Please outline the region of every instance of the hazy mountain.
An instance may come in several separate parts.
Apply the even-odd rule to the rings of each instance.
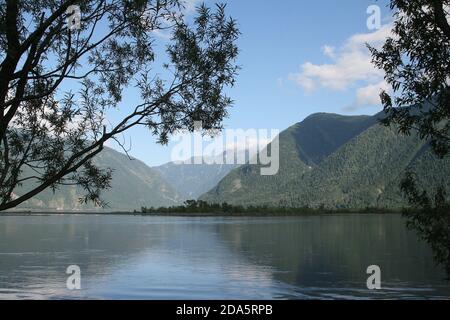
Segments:
[[[400,136],[395,128],[389,128],[379,125],[377,120],[382,115],[368,116],[344,116],[320,113],[311,116],[280,133],[280,170],[276,176],[261,176],[259,165],[245,165],[232,171],[215,187],[199,198],[211,202],[225,202],[242,205],[297,206],[306,205],[316,207],[323,206],[333,208],[361,208],[369,206],[388,207],[400,207],[407,204],[402,197],[398,186],[403,173],[408,169],[416,171],[421,179],[421,185],[427,189],[434,189],[439,183],[450,187],[450,159],[438,160],[431,152],[427,143],[413,134],[409,136]]]
[[[400,136],[395,129],[380,126],[376,120],[381,116],[348,116],[320,113],[311,116],[280,133],[280,170],[276,176],[260,176],[260,165],[214,164],[185,164],[170,163],[151,169],[139,160],[131,160],[125,155],[107,147],[94,161],[102,168],[113,168],[112,188],[103,194],[103,198],[109,205],[108,210],[135,210],[142,206],[153,207],[176,205],[187,199],[200,199],[212,202],[225,202],[244,205],[297,206],[306,205],[316,207],[323,206],[334,208],[377,206],[382,207],[399,207],[405,205],[398,186],[403,173],[408,169],[416,171],[422,185],[430,190],[442,183],[450,188],[450,159],[438,160],[432,153],[427,143],[419,139],[416,135]],[[23,209],[95,210],[94,205],[81,205],[78,201],[84,192],[75,186],[62,186],[54,193],[49,189],[19,207]],[[14,192],[21,195],[33,186],[26,184]]]
[[[109,168],[113,169],[112,189],[103,192],[102,199],[108,203],[108,210],[130,210],[139,209],[143,206],[150,207],[169,206],[181,203],[181,198],[175,190],[163,179],[158,171],[152,169],[142,162],[138,160],[131,160],[125,155],[112,149],[106,147],[93,161],[101,168]],[[62,186],[54,193],[50,190],[46,190],[20,206],[19,208],[42,209],[77,210],[85,210],[100,209],[91,204],[82,206],[79,202],[79,198],[83,195],[83,191],[74,186]],[[25,184],[22,188],[15,190],[15,194],[22,194],[33,186]]]
[[[201,195],[210,190],[233,169],[238,167],[240,165],[232,164],[208,164],[204,162],[201,164],[195,164],[193,157],[189,160],[184,162],[171,162],[158,167],[154,167],[153,169],[159,172],[164,179],[177,191],[182,199],[185,200],[197,199]]]

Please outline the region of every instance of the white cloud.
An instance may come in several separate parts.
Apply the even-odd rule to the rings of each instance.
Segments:
[[[194,12],[197,7],[202,3],[207,2],[204,0],[183,0],[182,2],[185,8],[185,13],[188,14]]]
[[[273,139],[269,138],[257,137],[246,137],[246,139],[237,141],[228,142],[225,146],[225,150],[230,151],[236,150],[239,152],[250,151],[250,153],[254,150],[261,150],[265,148]],[[257,154],[255,153],[250,155],[253,156]]]
[[[247,161],[253,158],[278,136],[279,130],[247,129],[226,129],[213,136],[207,135],[203,136],[199,133],[181,132],[172,137],[172,144],[171,161],[181,163],[189,163],[192,158],[199,160],[203,159],[206,163],[210,164],[214,163],[219,164],[223,163],[225,153],[227,157],[226,163],[234,163],[236,157],[237,164],[243,164]]]
[[[381,103],[380,98],[380,92],[383,90],[389,91],[390,86],[383,80],[378,83],[374,84],[370,84],[361,88],[357,89],[355,101],[349,106],[343,108],[344,111],[353,111],[363,106],[368,105],[378,105]]]
[[[384,42],[385,39],[390,36],[393,36],[392,31],[392,24],[384,24],[380,29],[373,32],[357,34],[354,35],[349,38],[346,45],[355,48],[360,48],[362,45],[365,49],[365,44],[368,43],[373,46],[379,45]]]
[[[310,62],[305,62],[300,68],[300,72],[290,74],[288,78],[304,89],[308,94],[319,88],[323,88],[335,91],[340,91],[350,89],[357,88],[354,106],[361,106],[375,103],[375,96],[379,95],[378,88],[388,89],[386,83],[381,83],[383,79],[383,72],[375,67],[371,61],[371,56],[366,44],[367,42],[372,46],[377,47],[381,46],[385,39],[391,35],[391,30],[392,26],[388,24],[383,26],[377,31],[369,33],[356,34],[347,39],[343,45],[338,49],[328,45],[324,45],[321,49],[323,54],[327,57],[331,59],[331,63],[317,64]]]
[[[322,53],[326,56],[331,57],[329,58],[334,58],[335,56],[335,47],[327,45],[324,45],[322,48]]]

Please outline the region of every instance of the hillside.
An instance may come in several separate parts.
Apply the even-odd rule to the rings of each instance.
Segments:
[[[233,169],[237,167],[237,165],[231,164],[190,164],[194,163],[192,158],[190,163],[180,163],[172,162],[157,167],[151,168],[160,173],[163,178],[175,189],[183,200],[197,199],[200,196],[212,188]]]
[[[376,117],[364,116],[344,116],[336,114],[318,113],[310,116],[300,123],[293,126],[290,130],[295,140],[299,157],[305,163],[311,166],[318,165],[327,157],[342,145],[368,128],[376,123]]]
[[[237,205],[302,206],[337,208],[385,207],[394,208],[406,205],[398,186],[403,173],[408,169],[414,170],[422,177],[421,184],[428,189],[434,189],[439,182],[450,186],[450,159],[438,160],[431,153],[426,142],[419,139],[416,135],[406,136],[399,136],[395,129],[381,126],[376,122],[380,115],[355,117],[321,113],[314,115],[280,133],[280,172],[274,176],[260,176],[258,165],[246,165],[234,170],[215,187],[199,199],[211,202],[226,202]]]
[[[165,181],[157,171],[150,168],[145,164],[138,160],[130,160],[127,156],[112,149],[106,147],[93,161],[101,168],[109,168],[113,169],[113,177],[110,190],[104,191],[101,198],[109,204],[107,210],[124,210],[128,211],[141,208],[141,206],[167,206],[179,204],[181,199],[177,192]],[[36,209],[43,210],[47,209],[56,210],[101,210],[91,204],[85,205],[81,205],[78,200],[83,195],[83,191],[74,186],[62,186],[54,193],[50,190],[46,190],[20,206],[19,209]],[[22,188],[14,190],[16,194],[21,194],[33,186],[25,184]]]

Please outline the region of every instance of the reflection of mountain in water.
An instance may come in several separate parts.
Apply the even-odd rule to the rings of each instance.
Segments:
[[[217,236],[217,222],[207,223],[200,220],[109,216],[45,216],[17,217],[2,217],[0,224],[0,298],[23,297],[31,298],[74,297],[153,299],[164,298],[209,298],[220,297],[236,298],[237,294],[249,297],[269,298],[274,295],[267,289],[272,287],[272,273],[264,267],[249,263],[245,256],[234,254]],[[82,291],[68,291],[65,287],[67,276],[65,272],[68,265],[77,264],[82,271]],[[243,281],[251,284],[247,290],[242,286]]]
[[[335,294],[349,294],[349,291],[361,290],[360,295],[367,295],[366,283],[367,277],[366,270],[369,265],[380,265],[382,272],[382,285],[394,295],[421,295],[427,287],[441,287],[435,294],[450,295],[450,290],[443,280],[446,275],[434,266],[430,250],[424,243],[417,241],[417,236],[404,227],[404,222],[400,215],[343,215],[341,216],[314,216],[298,218],[277,219],[256,221],[252,218],[248,223],[238,224],[220,225],[220,235],[233,247],[236,253],[245,253],[254,264],[270,266],[274,270],[273,278],[296,288],[296,292],[329,297]],[[318,292],[311,292],[310,288],[318,289]]]
[[[171,299],[247,299],[331,297],[391,297],[450,296],[449,287],[442,282],[443,274],[434,268],[430,252],[425,245],[417,241],[415,235],[407,231],[399,215],[367,215],[315,216],[288,218],[182,218],[115,216],[67,216],[54,216],[0,217],[0,298],[70,298]],[[376,294],[365,289],[367,265],[378,264],[382,270],[382,285],[386,289]],[[67,265],[79,264],[82,274],[82,290],[78,292],[68,291],[65,287]]]
[[[67,277],[65,273],[67,266],[75,264],[81,267],[83,280],[91,275],[102,277],[109,273],[111,268],[118,266],[125,261],[156,245],[160,239],[156,236],[142,234],[140,225],[121,223],[123,221],[114,217],[88,216],[68,216],[47,216],[1,217],[0,222],[0,298],[5,294],[7,298],[11,295],[36,298],[66,295],[78,295],[78,292],[68,292],[65,285]]]

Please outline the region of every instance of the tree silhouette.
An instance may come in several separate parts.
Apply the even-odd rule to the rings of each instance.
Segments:
[[[429,140],[432,148],[436,155],[442,158],[448,156],[450,149],[450,27],[450,0],[391,0],[390,6],[394,13],[393,36],[387,39],[381,50],[370,47],[374,64],[385,72],[385,80],[391,85],[393,92],[381,92],[381,100],[387,117],[381,121],[386,125],[396,124],[401,133],[407,134],[416,129],[422,139]],[[444,177],[443,186],[437,190],[434,196],[418,189],[415,175],[408,172],[401,182],[401,189],[414,209],[403,212],[408,219],[408,226],[417,231],[421,237],[431,245],[437,263],[443,265],[450,279],[450,207],[446,202],[445,187],[450,184],[449,177]]]
[[[394,13],[393,36],[387,39],[381,50],[370,47],[374,64],[385,72],[385,79],[392,88],[394,93],[381,92],[381,100],[387,117],[382,122],[387,125],[398,124],[400,132],[408,134],[412,130],[417,130],[422,138],[429,139],[436,154],[443,158],[450,150],[450,58],[450,13],[450,0],[392,0],[390,6]],[[418,108],[407,108],[412,105]]]
[[[416,184],[414,173],[408,172],[401,183],[401,188],[414,208],[404,210],[404,214],[408,219],[407,223],[410,228],[417,230],[422,239],[429,243],[434,254],[434,259],[438,264],[443,266],[450,280],[450,204],[445,201],[446,196],[445,191],[442,187],[437,190],[432,200],[426,191],[420,191]]]
[[[235,21],[225,15],[225,5],[219,5],[213,10],[203,5],[199,7],[191,24],[185,19],[183,2],[179,0],[94,0],[86,1],[66,0],[32,1],[0,0],[0,211],[15,207],[46,189],[69,184],[78,185],[86,191],[83,200],[103,204],[100,198],[101,190],[109,187],[112,171],[98,168],[91,161],[110,139],[120,142],[117,135],[134,126],[143,125],[164,144],[172,133],[180,129],[194,130],[194,121],[202,121],[205,129],[219,129],[232,100],[223,93],[225,88],[233,85],[238,67],[234,64],[239,51],[235,43],[239,34]],[[136,105],[131,105],[123,99],[124,90],[134,86],[141,101]],[[107,111],[116,108],[126,110],[126,116],[114,124],[108,123]],[[31,188],[21,195],[13,192],[26,181]],[[157,49],[159,42],[166,46],[166,50]]]

